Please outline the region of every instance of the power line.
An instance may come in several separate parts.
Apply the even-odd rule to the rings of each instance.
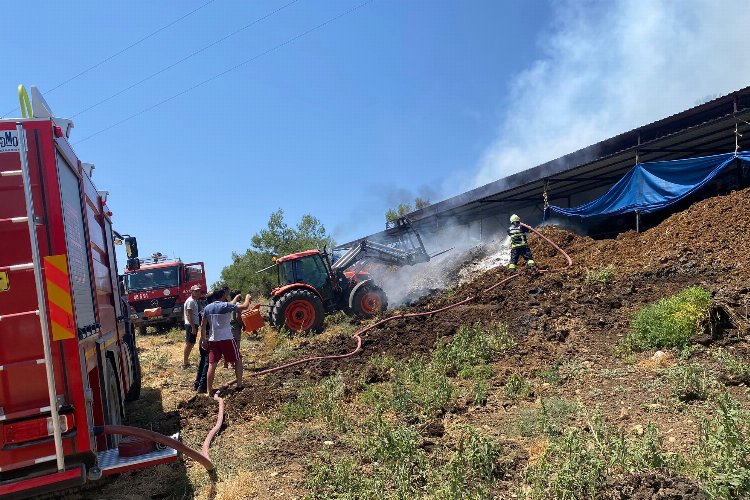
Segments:
[[[300,0],[292,0],[292,1],[261,17],[223,37],[173,63],[126,87],[104,99],[70,116],[70,118],[74,118],[104,103],[161,74],[172,68],[235,35],[272,16],[299,1]]]
[[[104,128],[74,143],[76,145],[88,140],[98,135],[152,110],[185,94],[243,66],[260,58],[270,53],[274,52],[343,17],[357,10],[374,1],[375,0],[367,0],[362,3],[329,19],[314,27],[256,55],[190,87],[134,114],[126,118]]]
[[[45,91],[45,94],[49,94],[54,91],[102,65],[152,37],[186,18],[214,2],[216,0],[208,0],[203,4],[173,21],[163,26],[134,42],[122,49],[64,81],[56,85],[49,90]],[[2,114],[1,118],[15,111],[20,108],[16,107]]]

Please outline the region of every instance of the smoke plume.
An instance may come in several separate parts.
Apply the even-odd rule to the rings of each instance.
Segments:
[[[552,25],[539,40],[543,55],[512,81],[506,110],[499,128],[498,138],[486,149],[471,187],[475,187],[567,154],[612,136],[652,122],[748,85],[750,61],[744,54],[744,34],[750,15],[747,2],[740,0],[686,0],[682,1],[618,0],[607,2],[564,0],[555,5]]]

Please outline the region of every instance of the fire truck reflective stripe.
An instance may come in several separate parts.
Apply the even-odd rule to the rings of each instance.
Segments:
[[[68,329],[61,326],[57,323],[53,322],[51,325],[52,335],[52,340],[58,340],[75,338],[75,333]]]
[[[22,270],[33,269],[33,263],[26,263],[22,264],[19,264],[7,266],[0,266],[0,270],[5,271],[17,271]]]
[[[67,293],[54,283],[48,280],[47,285],[48,298],[50,305],[54,305],[66,313],[72,314],[72,305],[69,291]]]
[[[44,257],[44,264],[48,304],[52,336],[52,340],[59,340],[76,338],[71,295],[66,256],[63,254]]]
[[[67,267],[65,261],[64,255],[61,256],[45,257],[45,277],[48,282],[51,281],[54,283],[60,288],[69,292],[70,287]],[[63,257],[62,269],[56,261],[57,257]],[[47,260],[49,259],[54,259],[56,260]]]

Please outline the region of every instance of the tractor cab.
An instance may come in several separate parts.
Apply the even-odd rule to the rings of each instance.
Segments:
[[[283,287],[297,283],[304,283],[314,287],[325,300],[326,296],[330,296],[331,290],[331,271],[327,261],[317,249],[288,255],[280,258],[276,260],[278,271],[279,287]]]

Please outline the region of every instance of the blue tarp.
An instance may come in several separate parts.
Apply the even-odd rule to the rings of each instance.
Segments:
[[[750,151],[744,151],[736,154],[732,153],[703,157],[678,160],[654,162],[637,164],[604,195],[586,204],[570,208],[549,206],[547,216],[558,215],[583,217],[582,218],[622,214],[630,212],[651,213],[677,202],[695,192],[708,183],[732,163],[735,158],[745,161],[750,161]]]

